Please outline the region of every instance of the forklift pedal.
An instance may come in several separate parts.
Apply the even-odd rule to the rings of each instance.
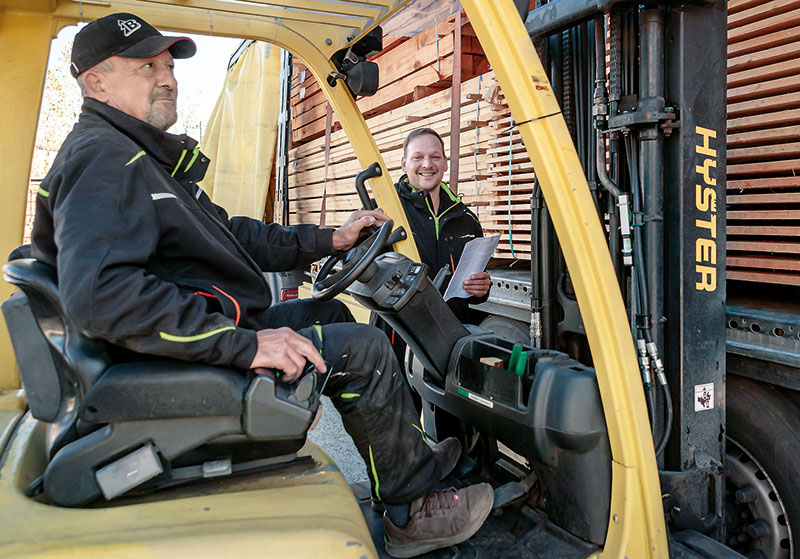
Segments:
[[[464,479],[475,469],[475,461],[463,452],[455,466],[449,475],[451,475],[459,479]]]
[[[509,482],[495,489],[494,490],[494,500],[493,509],[497,510],[510,503],[526,495],[520,482]]]
[[[531,473],[522,480],[509,482],[501,486],[494,489],[494,500],[493,509],[497,510],[524,496],[529,492],[536,482],[536,477],[535,473]]]

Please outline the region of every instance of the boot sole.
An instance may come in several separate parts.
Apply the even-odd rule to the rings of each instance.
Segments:
[[[481,516],[473,520],[464,531],[456,535],[446,538],[441,538],[434,540],[429,540],[412,544],[394,545],[384,538],[385,548],[386,552],[391,556],[398,559],[404,559],[414,557],[441,548],[459,544],[471,538],[481,527],[493,508],[493,498],[489,506]]]

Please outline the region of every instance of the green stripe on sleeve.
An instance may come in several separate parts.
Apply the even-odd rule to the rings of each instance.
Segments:
[[[45,190],[40,186],[38,189],[37,193],[43,197],[47,198],[50,194],[49,192]]]
[[[126,167],[130,165],[145,155],[147,153],[143,150],[133,156],[125,165]]]
[[[159,336],[166,341],[181,343],[187,343],[199,341],[206,339],[226,331],[236,330],[236,326],[228,326],[205,333],[192,336],[179,336],[170,334],[163,332],[159,332]]]
[[[357,393],[342,393],[341,395],[340,393],[340,398],[345,399],[353,399],[357,398],[361,396],[361,394]]]

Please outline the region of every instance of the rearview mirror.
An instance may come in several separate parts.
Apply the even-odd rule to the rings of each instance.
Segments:
[[[346,85],[354,96],[370,96],[375,94],[379,85],[379,69],[377,63],[370,61],[361,61],[353,65],[346,73]]]

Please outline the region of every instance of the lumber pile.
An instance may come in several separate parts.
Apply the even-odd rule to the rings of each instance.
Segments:
[[[727,187],[727,273],[729,279],[800,286],[800,8],[796,2],[739,0],[728,0],[728,98]]]
[[[800,286],[800,116],[800,4],[783,0],[729,0],[728,36],[727,275],[729,279]],[[478,214],[486,234],[501,234],[495,258],[528,260],[530,256],[530,201],[534,180],[533,170],[502,94],[467,21],[463,26],[460,164],[458,191]],[[415,127],[429,126],[441,133],[449,150],[450,89],[453,73],[455,23],[452,17],[412,37],[384,36],[384,50],[374,57],[381,67],[381,87],[375,96],[358,100],[394,180],[400,176],[401,141]],[[293,82],[293,123],[290,159],[290,223],[320,223],[323,192],[326,200],[326,225],[337,225],[360,204],[354,191],[354,177],[360,169],[334,114],[328,168],[326,174],[324,139],[327,103],[315,79],[299,64]]]
[[[324,194],[326,207],[325,224],[332,227],[341,224],[351,212],[360,207],[354,184],[355,175],[362,170],[344,132],[340,130],[331,134],[329,161],[326,173],[324,137],[309,141],[290,151],[289,197],[290,203],[290,223],[321,223],[320,213]],[[478,76],[461,84],[461,109],[459,179],[457,191],[483,222],[487,204],[486,198],[491,186],[488,180],[488,162],[486,157],[493,130],[486,124],[491,115],[491,105],[484,100],[482,91],[489,91],[490,80],[485,76]],[[449,89],[371,118],[367,122],[386,163],[391,177],[395,180],[401,176],[402,141],[409,132],[420,127],[429,127],[441,134],[449,153],[451,101]]]
[[[512,115],[496,79],[492,78],[491,88],[487,97],[492,111],[490,147],[487,153],[487,162],[489,170],[488,216],[481,220],[486,235],[501,235],[494,257],[502,259],[515,259],[530,260],[531,248],[531,199],[535,176],[532,165],[518,130],[513,124]]]
[[[511,126],[511,116],[496,80],[466,18],[462,16],[459,179],[457,185],[450,185],[477,214],[487,234],[501,234],[496,257],[530,259],[529,200],[533,182],[533,171],[518,133]],[[372,58],[381,68],[381,85],[376,95],[357,100],[394,180],[401,176],[402,141],[409,132],[420,127],[432,127],[444,138],[448,158],[451,129],[451,88],[453,76],[455,15],[411,37],[384,35],[384,49]],[[289,178],[289,222],[339,225],[360,204],[354,188],[354,178],[361,169],[335,115],[331,115],[331,137],[326,170],[325,134],[328,105],[316,80],[302,64],[295,64],[292,94],[292,125]],[[323,197],[325,201],[325,219],[320,219]]]
[[[452,84],[454,64],[454,45],[455,15],[412,37],[384,36],[384,50],[370,58],[380,67],[380,87],[374,96],[360,98],[356,103],[366,118],[373,117],[450,88]],[[293,71],[292,92],[292,124],[291,145],[295,147],[324,135],[327,110],[327,101],[315,77],[300,63],[296,63]],[[468,21],[464,18],[461,33],[462,48],[459,56],[461,64],[461,80],[466,81],[489,70],[488,62]],[[333,131],[341,128],[334,114]]]

